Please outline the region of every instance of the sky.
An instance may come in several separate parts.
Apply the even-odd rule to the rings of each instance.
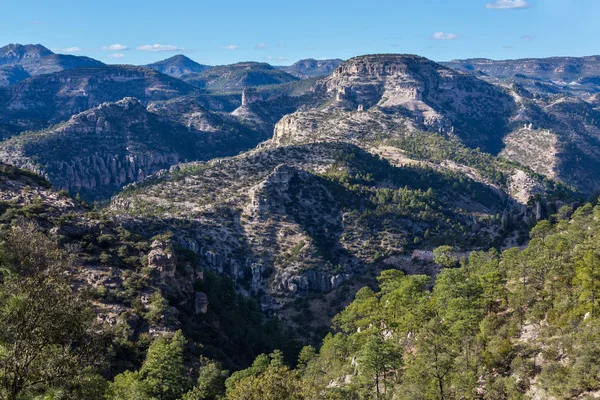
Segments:
[[[579,56],[600,54],[600,0],[306,0],[293,2],[265,0],[190,0],[184,1],[126,0],[80,1],[66,0],[3,0],[0,16],[0,46],[10,43],[40,43],[56,52],[93,57],[107,63],[130,64],[146,64],[181,53],[200,63],[215,65],[244,61],[262,61],[277,65],[288,65],[300,59],[350,58],[357,55],[379,53],[408,53],[421,55],[437,61],[479,57],[498,59],[555,56]]]

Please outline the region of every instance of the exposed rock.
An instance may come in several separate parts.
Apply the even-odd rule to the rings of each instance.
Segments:
[[[198,314],[203,314],[207,313],[209,303],[208,298],[206,294],[202,292],[196,292],[195,295],[195,313]]]
[[[151,248],[152,248],[148,255],[148,268],[149,268],[158,272],[161,279],[168,278],[172,278],[175,276],[176,266],[176,260],[173,248],[170,243],[165,243],[162,241],[155,240],[152,244]]]
[[[257,101],[263,100],[262,99],[258,92],[255,88],[245,88],[242,93],[242,106],[247,106]]]

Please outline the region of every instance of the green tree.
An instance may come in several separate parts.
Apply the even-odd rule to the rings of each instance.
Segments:
[[[185,373],[183,353],[186,341],[181,331],[177,331],[170,340],[164,337],[157,337],[149,348],[144,362],[140,371],[140,379],[148,386],[150,394],[160,400],[175,400],[188,390],[190,384],[189,380]]]
[[[453,250],[452,246],[441,246],[436,248],[433,252],[434,262],[444,268],[451,268],[456,266],[458,261],[456,257],[453,254]]]
[[[140,370],[135,372],[127,371],[116,376],[114,380],[109,387],[107,399],[114,400],[135,400],[142,398],[161,400],[174,400],[180,398],[191,386],[185,370],[183,354],[186,341],[181,332],[177,331],[171,338],[160,336],[153,341],[147,352],[145,360]]]
[[[575,283],[580,285],[580,297],[585,300],[586,309],[589,309],[592,315],[597,315],[597,309],[596,305],[598,301],[598,296],[600,292],[600,257],[594,250],[588,250],[583,257],[583,259],[578,261],[575,266],[576,276]]]
[[[10,400],[27,394],[32,395],[47,392],[50,388],[72,391],[74,385],[83,375],[90,374],[103,360],[98,343],[97,328],[93,328],[94,318],[88,303],[72,290],[66,277],[71,265],[70,257],[53,241],[40,232],[35,224],[21,221],[6,234],[2,246],[0,297],[0,396]]]
[[[213,400],[219,398],[220,395],[225,392],[225,381],[228,376],[228,371],[223,369],[219,363],[202,357],[200,361],[200,367],[196,386],[190,391],[183,396],[183,400]]]
[[[369,337],[359,353],[357,362],[361,377],[366,378],[369,383],[375,390],[377,399],[381,398],[382,392],[387,393],[390,375],[395,375],[396,370],[399,369],[402,363],[402,350],[400,346],[392,340],[385,340],[379,335],[374,335]]]

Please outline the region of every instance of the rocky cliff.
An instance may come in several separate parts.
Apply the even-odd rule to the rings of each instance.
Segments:
[[[329,77],[319,82],[316,91],[325,92],[327,97],[318,111],[307,114],[298,113],[287,117],[276,130],[275,137],[280,137],[293,129],[294,124],[306,124],[320,131],[320,123],[327,125],[333,118],[332,127],[339,124],[355,126],[355,131],[361,131],[366,135],[373,135],[371,127],[382,127],[389,135],[390,129],[386,125],[392,126],[409,125],[460,138],[465,144],[492,152],[500,150],[502,138],[508,130],[507,121],[514,107],[512,99],[507,94],[491,85],[470,76],[466,76],[421,57],[408,55],[372,55],[353,58],[339,65]],[[368,112],[359,116],[356,112]],[[304,129],[294,129],[300,133]]]
[[[243,127],[232,118],[228,119],[205,110],[200,105],[169,103],[160,106],[151,104],[149,112],[138,99],[126,98],[114,103],[105,103],[96,108],[76,115],[68,121],[50,129],[18,136],[0,145],[0,160],[41,173],[57,188],[80,194],[89,199],[106,198],[127,184],[141,180],[154,172],[185,160],[207,159],[220,154],[233,154],[253,146],[261,140],[260,134]]]
[[[506,192],[446,170],[435,171],[427,167],[402,165],[395,166],[352,145],[339,143],[320,143],[257,149],[233,158],[218,159],[205,163],[180,164],[128,187],[113,200],[110,210],[115,218],[135,230],[172,230],[177,241],[200,256],[209,269],[228,275],[238,281],[239,289],[248,293],[265,294],[262,298],[263,308],[274,309],[282,307],[299,294],[315,291],[326,291],[361,273],[380,257],[405,254],[417,243],[423,245],[435,237],[452,236],[472,245],[478,240],[499,240],[500,221],[494,222],[496,213],[502,213],[508,203],[514,210],[510,217],[515,227],[536,219],[533,212],[511,200]]]

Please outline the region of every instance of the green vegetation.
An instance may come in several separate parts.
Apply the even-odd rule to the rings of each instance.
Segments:
[[[297,369],[281,371],[279,396],[292,392],[291,398],[312,399],[322,398],[345,399],[526,399],[532,387],[558,399],[582,398],[600,388],[600,367],[598,344],[600,337],[600,314],[598,292],[600,285],[600,206],[586,205],[576,210],[569,220],[566,208],[553,218],[553,222],[542,221],[531,232],[531,241],[524,250],[513,248],[500,253],[495,250],[474,252],[457,267],[442,270],[433,286],[429,277],[416,275],[408,276],[397,270],[386,270],[379,276],[379,292],[364,288],[357,293],[354,301],[334,319],[335,334],[327,335],[319,352],[309,347],[302,350]],[[274,369],[254,369],[236,373],[244,377],[228,388],[226,398],[235,398],[242,387],[247,398],[258,398]],[[436,251],[436,260],[442,264],[455,263],[448,256],[447,248]],[[298,387],[312,390],[303,393]]]
[[[464,165],[475,169],[485,181],[496,185],[504,190],[508,190],[507,183],[508,173],[518,168],[539,179],[547,189],[553,192],[555,197],[562,198],[574,195],[570,189],[561,184],[535,173],[529,168],[475,149],[467,147],[454,138],[447,138],[434,133],[416,131],[398,138],[384,143],[405,150],[407,156],[413,159],[427,161],[437,164],[450,160],[460,165]]]

